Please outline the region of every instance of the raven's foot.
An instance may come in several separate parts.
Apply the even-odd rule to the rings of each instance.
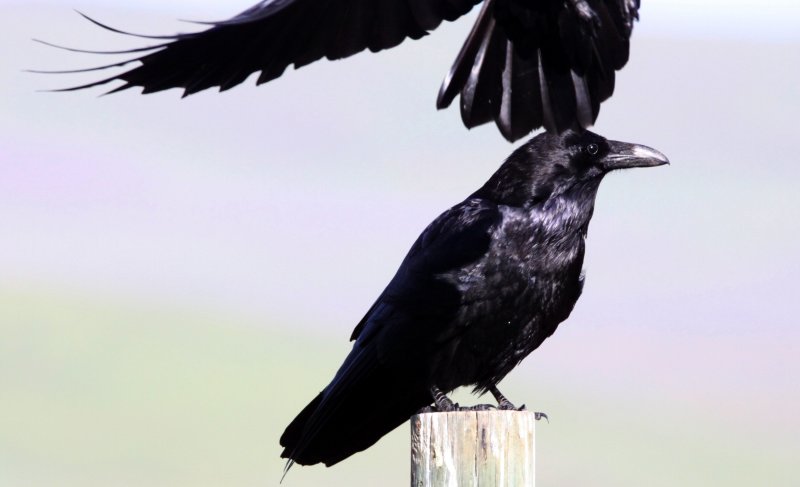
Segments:
[[[512,403],[498,390],[496,386],[493,386],[488,389],[494,397],[498,403],[498,410],[513,410],[522,411],[526,410],[525,404],[518,408]]]
[[[443,412],[474,411],[508,410],[517,411],[526,411],[525,405],[518,408],[514,407],[510,402],[507,402],[507,407],[500,407],[489,404],[480,404],[472,406],[461,406],[454,402],[452,409],[443,410],[435,405],[429,405],[422,408],[417,411],[416,414],[434,413]],[[549,424],[549,418],[547,414],[543,412],[534,412],[535,419],[537,420],[545,419]]]
[[[507,410],[522,411],[526,410],[526,406],[523,404],[518,408],[512,403],[505,398],[498,402],[498,410]]]
[[[498,409],[496,406],[489,404],[481,404],[470,406],[460,406],[458,403],[454,403],[452,409],[447,410],[443,410],[438,407],[439,406],[433,405],[426,406],[417,411],[417,414],[440,412],[452,412],[475,411],[488,411]]]
[[[440,412],[477,411],[488,411],[493,409],[511,411],[527,411],[526,406],[524,405],[517,407],[512,403],[494,386],[490,387],[489,390],[498,402],[498,406],[487,404],[481,404],[463,407],[458,404],[453,402],[436,386],[431,386],[430,391],[434,404],[426,406],[417,411],[417,414]],[[535,420],[545,419],[549,422],[547,414],[540,412],[534,412]]]
[[[526,407],[524,404],[518,408],[512,403],[500,392],[496,386],[489,387],[489,392],[494,396],[498,403],[498,410],[508,410],[525,411]],[[546,419],[549,424],[549,419],[546,413],[540,412],[534,412],[535,418],[537,420]]]
[[[488,411],[497,409],[497,407],[493,405],[489,404],[480,404],[476,405],[467,407],[461,407],[460,410],[465,411]]]
[[[457,403],[453,403],[437,386],[432,386],[430,390],[434,403],[434,405],[430,405],[423,408],[419,411],[420,413],[441,412],[474,411],[487,411],[495,408],[495,406],[488,404],[482,404],[471,406],[462,407]]]

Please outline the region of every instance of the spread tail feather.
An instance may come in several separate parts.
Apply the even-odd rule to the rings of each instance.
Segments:
[[[585,128],[593,124],[599,110],[599,100],[608,98],[612,89],[598,90],[599,97],[593,92],[594,84],[590,85],[585,74],[579,73],[545,54],[539,48],[530,53],[517,49],[493,16],[493,0],[486,0],[473,28],[441,86],[437,100],[437,109],[447,108],[460,93],[461,119],[468,128],[494,121],[506,139],[513,142],[542,126],[551,132],[560,132],[573,127],[576,123]],[[613,69],[609,75],[613,84]]]

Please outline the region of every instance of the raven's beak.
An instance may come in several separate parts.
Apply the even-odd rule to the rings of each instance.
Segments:
[[[609,147],[609,153],[604,157],[603,164],[607,171],[630,168],[641,167],[651,167],[669,164],[669,161],[664,154],[647,146],[615,141],[608,141]]]

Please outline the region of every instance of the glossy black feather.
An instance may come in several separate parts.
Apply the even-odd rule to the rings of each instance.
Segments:
[[[651,149],[610,141],[589,132],[564,131],[561,135],[542,133],[514,152],[482,188],[435,219],[418,237],[393,278],[351,334],[354,346],[330,384],[298,416],[281,436],[282,456],[300,464],[335,463],[370,446],[432,400],[430,390],[434,386],[446,392],[468,385],[482,393],[492,387],[547,338],[570,313],[581,293],[584,244],[598,186],[604,174],[617,167],[665,164],[666,158]]]
[[[472,9],[475,0],[428,0],[424,3],[418,0],[265,0],[229,20],[213,23],[206,31],[170,36],[141,36],[171,40],[166,46],[155,46],[152,52],[137,59],[141,65],[110,78],[124,81],[132,86],[140,86],[150,92],[176,87],[185,89],[189,93],[216,86],[228,88],[243,81],[252,72],[265,71],[271,74],[260,78],[262,82],[278,76],[290,65],[300,67],[322,58],[340,59],[368,49],[374,52],[393,47],[406,38],[419,39],[443,20],[452,20]],[[130,34],[90,19],[97,25],[117,33]],[[130,52],[139,52],[143,49],[135,49]]]
[[[638,18],[639,0],[485,0],[477,20],[440,89],[436,107],[447,108],[459,95],[462,121],[468,129],[494,120],[504,137],[513,141],[542,126],[552,133],[593,124],[599,112],[600,104],[613,93],[615,71],[622,68],[629,58],[629,41],[634,20]],[[64,90],[87,88],[119,80],[125,83],[111,92],[139,86],[146,94],[172,88],[182,88],[184,96],[214,87],[225,91],[243,82],[252,73],[259,72],[258,85],[279,77],[290,66],[301,67],[322,58],[341,59],[367,49],[374,52],[394,47],[407,38],[419,39],[445,20],[452,21],[468,12],[479,0],[265,0],[229,20],[209,24],[209,28],[201,32],[168,36],[140,36],[167,41],[149,48],[137,48],[126,52],[146,54],[108,67],[121,67],[137,61],[139,65],[99,81]],[[93,23],[117,33],[134,35],[106,25],[88,17]]]

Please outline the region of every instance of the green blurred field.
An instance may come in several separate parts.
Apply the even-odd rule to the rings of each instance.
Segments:
[[[347,348],[342,338],[327,346],[321,338],[268,332],[252,319],[203,313],[197,310],[163,308],[152,304],[100,301],[77,294],[3,289],[0,298],[0,486],[237,486],[276,485],[282,468],[277,441],[283,426],[330,376]],[[590,405],[573,390],[560,390],[551,383],[513,373],[504,390],[514,397],[540,398],[537,408],[546,410],[553,420],[538,427],[538,479],[541,485],[762,486],[797,485],[790,480],[797,459],[787,443],[743,440],[758,418],[708,417],[700,408],[693,410],[680,401],[655,405],[631,392],[628,396]],[[407,430],[403,426],[373,448],[333,468],[296,468],[287,478],[285,485],[407,485]],[[464,402],[474,402],[463,393],[458,398]]]

